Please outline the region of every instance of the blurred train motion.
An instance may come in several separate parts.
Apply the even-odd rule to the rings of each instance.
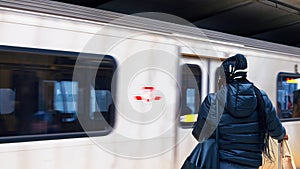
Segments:
[[[300,49],[292,47],[181,25],[134,16],[126,16],[112,12],[92,9],[54,2],[30,1],[26,0],[14,1],[0,0],[0,143],[0,160],[2,169],[56,169],[60,168],[69,169],[131,169],[135,168],[142,169],[178,169],[197,142],[191,135],[191,129],[196,119],[200,104],[207,94],[217,90],[216,70],[223,59],[237,53],[245,54],[249,62],[248,78],[269,95],[290,137],[290,143],[297,167],[300,168],[300,135],[296,133],[300,128],[300,75],[297,68],[300,63]],[[266,164],[266,168],[277,168],[276,159],[274,164]],[[275,155],[278,149],[274,146]]]

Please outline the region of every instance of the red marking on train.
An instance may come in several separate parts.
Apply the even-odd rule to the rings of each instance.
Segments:
[[[143,93],[146,95],[134,96],[135,100],[141,101],[142,100],[146,101],[147,102],[151,102],[153,100],[161,100],[162,97],[160,96],[152,96],[152,94],[155,89],[154,87],[148,86],[144,86],[146,87],[142,87]]]
[[[159,96],[155,96],[154,100],[160,100],[162,98]]]
[[[135,99],[138,100],[143,100],[142,96],[135,96]]]
[[[148,90],[153,91],[154,89],[155,88],[150,86],[147,86],[143,87],[144,90]]]

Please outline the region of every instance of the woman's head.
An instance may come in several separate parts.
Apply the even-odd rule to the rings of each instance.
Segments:
[[[223,69],[226,80],[227,83],[231,83],[234,79],[242,78],[246,78],[247,76],[247,69],[248,65],[247,64],[247,60],[245,56],[241,54],[237,54],[235,55],[230,57],[223,61],[222,65],[221,66]]]

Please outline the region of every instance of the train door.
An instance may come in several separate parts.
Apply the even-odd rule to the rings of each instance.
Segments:
[[[174,119],[177,111],[177,105],[179,86],[177,82],[178,62],[178,49],[176,45],[159,43],[160,39],[163,42],[165,37],[156,36],[148,34],[146,38],[151,38],[155,37],[155,41],[146,41],[127,38],[121,41],[109,51],[117,56],[118,68],[115,74],[112,84],[116,84],[116,91],[112,92],[116,113],[116,123],[114,129],[108,137],[104,138],[94,139],[102,148],[115,155],[114,168],[141,168],[146,169],[148,168],[175,169],[174,158],[175,150],[173,150],[177,124]],[[106,168],[113,168],[108,166]]]
[[[201,103],[205,98],[208,93],[214,92],[217,90],[216,85],[217,80],[215,77],[217,68],[221,64],[221,60],[216,57],[209,57],[190,54],[181,54],[181,84],[180,111],[178,117],[179,123],[177,138],[178,145],[176,151],[178,160],[177,167],[178,169],[182,165],[183,161],[188,155],[194,147],[196,143],[196,141],[191,134],[191,131],[194,123],[197,119],[198,113]]]

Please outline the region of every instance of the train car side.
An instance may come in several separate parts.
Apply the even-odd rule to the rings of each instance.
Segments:
[[[117,18],[110,23],[59,15],[49,14],[5,7],[1,7],[0,16],[0,74],[1,78],[0,91],[0,110],[1,130],[0,159],[4,169],[31,168],[69,168],[76,169],[87,168],[91,169],[95,168],[159,168],[170,169],[179,168],[196,143],[195,139],[191,137],[191,130],[197,116],[200,104],[207,94],[216,91],[216,69],[226,57],[239,53],[246,55],[249,62],[248,78],[256,85],[268,93],[290,135],[290,142],[298,169],[300,156],[297,132],[300,126],[299,118],[293,117],[286,101],[288,96],[294,96],[293,91],[299,89],[295,86],[300,85],[300,77],[295,66],[300,63],[300,56],[283,48],[281,52],[256,46],[249,46],[248,39],[239,39],[244,43],[229,42],[217,36],[214,38],[188,35],[183,32],[175,33],[128,26],[117,24],[125,18]],[[179,29],[195,31],[195,28],[188,29],[178,26]],[[274,162],[271,167],[277,166]],[[234,37],[228,35],[228,39]]]

